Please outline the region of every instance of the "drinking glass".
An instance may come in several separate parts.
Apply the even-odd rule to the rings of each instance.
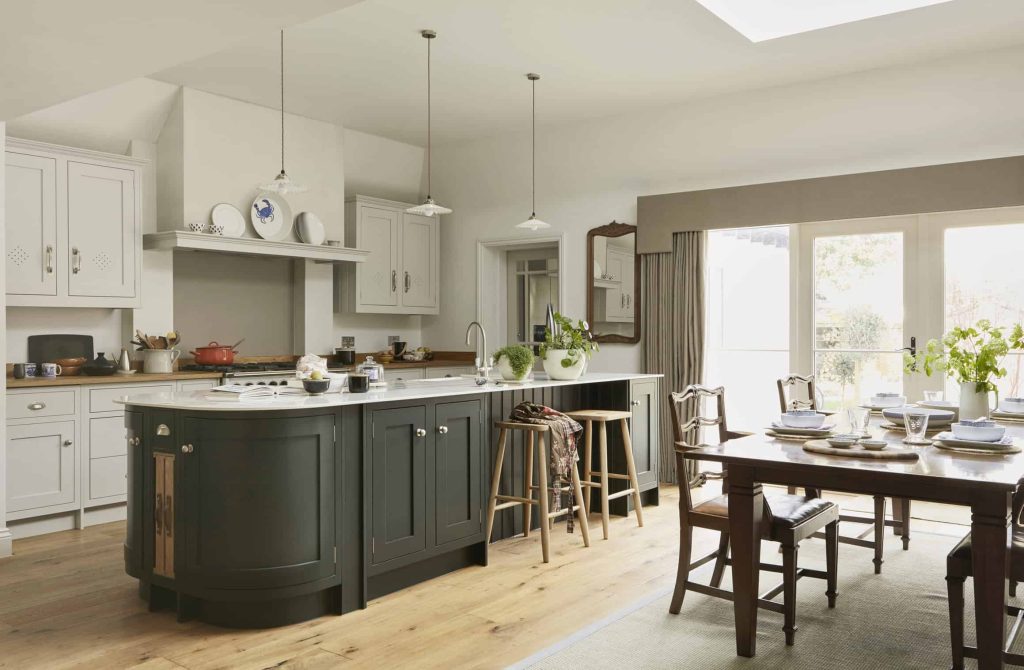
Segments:
[[[926,402],[936,402],[944,400],[944,391],[924,391],[923,395]]]
[[[850,407],[847,412],[851,433],[866,435],[868,434],[868,427],[870,420],[870,413],[867,408],[859,407]]]
[[[913,444],[923,444],[928,443],[926,436],[929,414],[925,412],[912,410],[908,408],[904,413],[904,420],[907,436],[906,442]]]

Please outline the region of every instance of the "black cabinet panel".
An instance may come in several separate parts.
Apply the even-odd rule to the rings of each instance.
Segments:
[[[440,544],[464,538],[481,532],[482,503],[481,490],[483,475],[481,468],[482,446],[482,400],[437,404],[435,410],[435,479],[436,500],[435,521],[436,543]]]
[[[631,426],[631,434],[634,458],[638,481],[642,489],[656,487],[658,480],[660,436],[660,414],[661,400],[659,392],[660,385],[658,378],[631,380],[630,385],[631,409],[632,413]]]
[[[138,578],[141,572],[143,559],[142,544],[144,535],[143,522],[143,504],[145,473],[144,465],[145,461],[142,442],[143,426],[143,413],[126,410],[124,419],[126,428],[127,446],[127,485],[128,497],[126,531],[124,546],[124,553],[127,573]]]
[[[371,420],[372,542],[371,547],[372,563],[377,564],[424,550],[427,546],[427,436],[426,405],[399,408],[373,410]]]
[[[183,556],[178,555],[177,568],[180,578],[211,588],[279,587],[302,584],[334,574],[335,449],[333,416],[318,416],[281,419],[211,419],[195,417],[185,418],[182,442],[191,445],[191,452],[179,454],[178,498],[181,515],[179,528],[184,537]]]

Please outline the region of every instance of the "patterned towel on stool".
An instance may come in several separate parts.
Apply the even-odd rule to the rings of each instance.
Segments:
[[[562,509],[562,489],[571,485],[570,470],[578,462],[577,445],[577,435],[583,432],[583,427],[573,419],[551,408],[536,403],[522,402],[513,409],[510,415],[510,419],[517,422],[547,425],[552,436],[550,447],[550,470],[554,472],[553,483],[555,492],[552,511],[557,512]],[[574,527],[574,516],[571,512],[571,503],[570,511],[567,515],[567,532],[572,534]]]

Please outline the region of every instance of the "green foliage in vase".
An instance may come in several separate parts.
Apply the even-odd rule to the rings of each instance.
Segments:
[[[532,349],[525,345],[510,345],[501,348],[494,352],[493,357],[496,362],[501,360],[504,357],[507,361],[514,374],[517,378],[521,378],[525,376],[533,366],[535,358]]]
[[[564,369],[574,366],[583,356],[590,358],[593,352],[598,350],[598,345],[593,340],[587,322],[579,319],[574,326],[572,320],[557,312],[553,316],[559,334],[552,333],[550,329],[545,329],[545,341],[540,347],[540,355],[544,358],[549,350],[566,350],[566,356],[559,362]]]
[[[1004,357],[1012,351],[1024,351],[1024,326],[1019,323],[1011,327],[994,326],[987,320],[981,319],[972,327],[955,327],[946,334],[941,341],[933,339],[928,341],[923,349],[914,356],[904,354],[904,365],[907,372],[922,371],[929,376],[938,373],[949,373],[960,383],[974,383],[978,392],[994,391],[996,387],[992,380],[1006,376],[1007,370],[1002,365]],[[1004,334],[1009,329],[1009,335]]]

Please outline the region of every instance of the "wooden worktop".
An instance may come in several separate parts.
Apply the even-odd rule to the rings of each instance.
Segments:
[[[85,375],[67,376],[59,376],[55,378],[46,378],[38,377],[21,379],[7,378],[6,383],[8,388],[35,388],[80,385],[119,384],[142,384],[184,380],[219,379],[222,375],[217,372],[190,372],[185,371],[166,374],[145,373],[139,372],[130,375],[116,374],[108,376],[89,376]]]

